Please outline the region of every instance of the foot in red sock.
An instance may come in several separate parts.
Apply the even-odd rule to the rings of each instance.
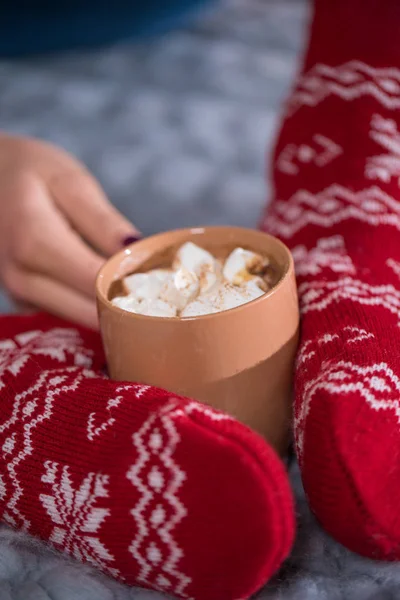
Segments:
[[[248,597],[264,584],[290,551],[294,530],[294,515],[288,479],[281,461],[262,439],[234,420],[200,404],[147,386],[113,382],[100,375],[103,358],[98,336],[87,331],[70,328],[58,320],[45,316],[1,318],[0,365],[0,513],[3,520],[45,540],[78,559],[90,562],[121,581],[164,591],[180,597],[201,600],[235,600]]]
[[[400,83],[400,5],[397,0],[377,3],[373,0],[317,0],[310,43],[303,72],[289,102],[287,115],[276,150],[275,177],[276,198],[265,220],[265,229],[287,241],[295,256],[303,316],[301,349],[297,364],[295,420],[296,445],[306,492],[313,510],[327,531],[352,550],[373,557],[400,560],[400,520],[397,515],[400,496]]]

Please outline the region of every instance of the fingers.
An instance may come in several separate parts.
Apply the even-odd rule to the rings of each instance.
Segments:
[[[95,295],[95,283],[98,272],[105,260],[92,250],[71,230],[59,227],[58,235],[54,236],[49,236],[47,240],[48,248],[48,255],[46,258],[38,253],[37,257],[43,266],[42,273],[55,279],[81,293],[89,298],[94,299]]]
[[[49,183],[49,190],[57,205],[66,216],[75,229],[91,244],[104,255],[108,256],[119,250],[127,238],[140,236],[139,231],[109,202],[100,186],[88,172],[82,169],[74,169],[51,179]]]
[[[20,216],[19,235],[14,238],[13,257],[18,266],[27,271],[36,272],[56,280],[91,299],[95,297],[95,279],[104,259],[90,248],[76,233],[69,225],[59,210],[52,204],[45,189],[35,182],[31,182],[30,193],[25,200],[23,215]]]
[[[24,266],[28,269],[36,268],[42,274],[53,278],[91,299],[95,298],[95,283],[97,274],[104,262],[104,259],[91,250],[74,232],[66,227],[61,227],[53,234],[49,234],[43,241],[44,243],[38,246],[34,261],[24,260]]]
[[[35,306],[53,314],[93,329],[98,329],[98,321],[95,303],[72,289],[46,276],[17,269],[8,272],[5,278],[5,283],[11,295],[19,301],[23,302],[28,301]]]

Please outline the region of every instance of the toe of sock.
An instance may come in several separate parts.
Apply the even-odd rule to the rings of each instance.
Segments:
[[[190,476],[185,483],[188,516],[187,524],[182,520],[182,536],[192,536],[185,543],[192,546],[192,550],[181,562],[193,576],[194,597],[198,600],[232,600],[249,597],[267,582],[270,577],[279,567],[290,551],[295,531],[293,502],[288,478],[283,464],[276,454],[263,440],[243,426],[230,419],[215,420],[202,412],[193,411],[188,420],[182,427],[190,437]]]
[[[313,511],[325,529],[336,539],[351,550],[365,556],[387,560],[400,560],[400,520],[398,516],[398,506],[400,499],[400,433],[396,411],[397,402],[392,403],[386,401],[370,403],[355,390],[352,394],[340,397],[331,395],[324,390],[314,400],[305,426],[302,459],[302,473],[305,490]]]

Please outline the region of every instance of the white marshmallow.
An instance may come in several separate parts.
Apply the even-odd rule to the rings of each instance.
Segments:
[[[170,269],[155,269],[151,271],[148,273],[156,277],[161,281],[164,283],[167,279],[171,278],[174,272]]]
[[[116,297],[111,300],[112,304],[117,307],[129,312],[138,313],[139,304],[136,299],[131,296],[124,296],[122,297]]]
[[[177,250],[176,258],[173,264],[174,271],[183,267],[189,271],[193,272],[197,275],[200,275],[203,269],[215,271],[215,259],[210,253],[191,242],[187,242]]]
[[[147,273],[139,273],[130,275],[124,278],[123,283],[128,293],[138,300],[142,300],[144,299],[149,300],[158,298],[163,285],[163,281],[157,273],[153,272]]]
[[[212,314],[216,313],[220,311],[207,301],[204,296],[199,296],[197,299],[190,303],[184,308],[180,314],[180,318],[185,318],[194,317]]]
[[[253,252],[237,247],[230,255],[224,264],[206,251],[189,241],[178,250],[172,269],[157,269],[144,273],[134,274],[124,278],[124,284],[129,295],[112,299],[114,305],[128,311],[150,316],[167,317],[192,317],[216,313],[237,307],[263,295],[268,287],[263,278],[253,273],[261,273],[268,260]]]
[[[217,283],[220,279],[215,272],[211,271],[205,271],[201,273],[200,278],[200,293],[206,293],[212,289]]]
[[[179,310],[181,310],[185,307],[187,303],[196,297],[199,291],[199,281],[196,275],[184,268],[181,268],[175,273],[173,278],[166,281],[160,293],[160,298],[164,301],[174,306]]]
[[[169,318],[177,316],[177,311],[176,307],[170,305],[170,304],[159,299],[154,299],[152,300],[142,300],[139,305],[137,312],[139,314],[150,316],[165,317]]]
[[[250,297],[251,300],[255,299],[265,294],[266,290],[266,285],[263,279],[259,277],[253,277],[242,284],[240,287],[243,288]]]
[[[264,292],[252,281],[240,286],[235,286],[226,282],[219,285],[208,294],[201,295],[195,300],[191,302],[185,307],[181,313],[180,317],[191,317],[217,313],[228,310],[249,302],[264,294]]]
[[[251,267],[258,263],[262,265],[263,261],[262,257],[257,254],[239,247],[232,251],[226,260],[223,269],[223,277],[228,281],[236,285],[239,285],[255,276],[251,273]]]
[[[187,300],[191,300],[193,298],[198,294],[200,286],[199,284],[199,280],[195,273],[187,270],[185,268],[181,268],[175,273],[174,278],[174,284],[176,288]]]

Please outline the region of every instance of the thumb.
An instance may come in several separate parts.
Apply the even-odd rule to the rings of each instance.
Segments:
[[[138,229],[127,219],[110,203],[101,187],[94,177],[83,168],[78,168],[66,171],[60,175],[52,178],[48,184],[49,192],[57,206],[64,214],[76,231],[106,257],[120,250],[124,243],[133,241],[141,236]]]

